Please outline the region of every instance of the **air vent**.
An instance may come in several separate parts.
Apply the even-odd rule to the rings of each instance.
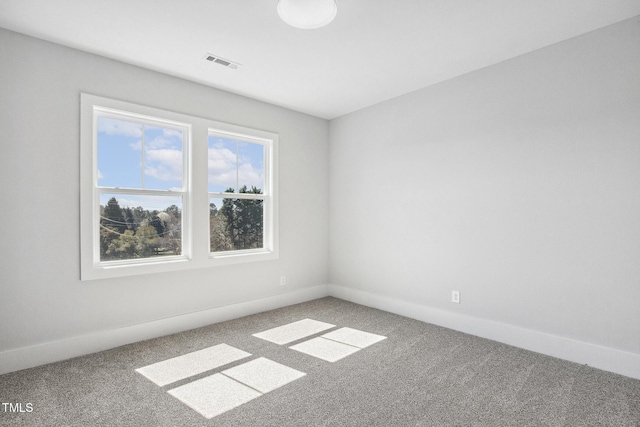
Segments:
[[[228,68],[237,69],[240,64],[231,61],[209,53],[205,55],[204,59],[210,62],[218,64]]]

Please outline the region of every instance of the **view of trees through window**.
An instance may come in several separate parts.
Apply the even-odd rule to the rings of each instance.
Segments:
[[[210,253],[264,248],[264,193],[265,179],[264,174],[265,148],[263,144],[235,138],[213,132],[209,135],[208,148],[208,182],[210,206]]]
[[[174,204],[161,211],[156,209],[149,210],[139,206],[134,208],[126,207],[121,207],[116,197],[112,196],[105,205],[100,205],[100,261],[123,260],[171,255],[180,255],[182,251],[182,231],[181,208]]]
[[[133,208],[120,206],[117,197],[112,196],[105,205],[100,205],[100,261],[126,260],[174,255],[180,255],[182,250],[182,210],[174,203],[163,210],[153,209],[146,209],[141,206]],[[210,251],[215,252],[263,248],[263,199],[217,198],[210,201]],[[244,185],[238,193],[251,194],[262,194],[261,190],[255,187],[248,188]],[[234,189],[228,188],[226,193],[234,193]]]
[[[210,252],[263,248],[263,199],[212,198],[210,205]],[[251,194],[262,194],[261,190],[255,187],[248,188],[244,185],[238,193]],[[225,193],[234,193],[234,188],[228,188]]]

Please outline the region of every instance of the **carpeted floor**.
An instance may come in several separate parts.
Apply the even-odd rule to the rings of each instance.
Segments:
[[[32,412],[11,413],[0,410],[1,426],[320,426],[640,426],[640,381],[516,348],[333,298],[325,298],[313,301],[44,366],[0,376],[0,402],[31,403]],[[170,394],[171,390],[258,358],[265,358],[307,374],[209,420]],[[224,344],[248,352],[251,356],[161,387],[134,370],[168,359],[214,346]],[[387,337],[335,362],[328,362],[288,347],[341,328],[347,327]],[[251,335],[304,319],[311,319],[337,326],[282,346]]]

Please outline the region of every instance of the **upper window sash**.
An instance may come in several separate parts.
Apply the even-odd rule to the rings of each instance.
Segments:
[[[230,194],[240,194],[238,190],[244,186],[250,187],[254,186],[262,190],[262,195],[269,196],[273,191],[271,186],[272,176],[271,166],[273,162],[272,152],[274,143],[273,139],[260,137],[215,129],[209,129],[208,138],[209,161],[214,163],[213,168],[209,165],[210,180],[209,185],[209,195],[214,196],[224,196]],[[211,175],[216,173],[216,162],[226,162],[232,144],[235,157],[235,172],[231,180],[226,179],[216,183],[211,183]],[[261,179],[257,181],[248,177],[242,177],[243,168],[249,167],[253,169],[256,165],[246,159],[251,157],[255,160],[257,146],[261,148],[259,171]],[[234,189],[234,193],[227,193],[225,187],[230,187]]]
[[[93,183],[97,187],[125,189],[169,191],[184,191],[188,188],[189,170],[189,152],[192,129],[191,124],[125,111],[94,105],[93,110],[93,137],[94,171]],[[132,126],[128,129],[119,129],[120,133],[133,133],[137,130],[133,127],[140,126],[140,138],[134,142],[140,145],[141,163],[140,167],[141,177],[141,186],[128,186],[100,185],[99,167],[98,158],[100,150],[98,138],[98,134],[102,127],[103,133],[114,133],[109,127],[116,127],[128,124]],[[146,167],[151,159],[147,159],[147,152],[154,141],[149,141],[148,129],[159,131],[173,131],[180,134],[181,146],[181,165],[180,188],[173,187],[168,189],[152,188],[145,184]],[[112,123],[100,123],[101,120],[112,120]],[[171,139],[176,139],[174,134]]]

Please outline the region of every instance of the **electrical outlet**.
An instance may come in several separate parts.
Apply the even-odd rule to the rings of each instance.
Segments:
[[[281,276],[280,279],[280,286],[285,286],[286,284],[286,276]]]
[[[456,303],[460,303],[460,292],[458,291],[452,291],[452,302]]]

